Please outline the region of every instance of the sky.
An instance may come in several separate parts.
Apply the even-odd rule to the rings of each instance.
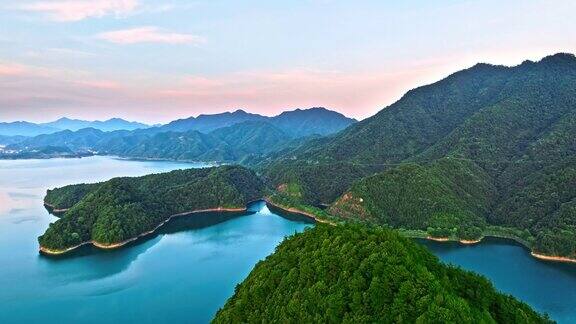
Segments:
[[[151,123],[162,123],[179,118],[239,109],[271,116],[286,110],[322,106],[358,119],[369,117],[398,99],[410,89],[436,81],[452,73],[480,62],[509,65],[516,65],[527,59],[534,60],[559,52],[576,53],[576,1],[570,0],[395,1],[281,0],[270,1],[232,0],[187,1],[177,0],[0,0],[0,121],[28,120],[38,122],[50,121],[63,116],[93,120],[117,117]]]

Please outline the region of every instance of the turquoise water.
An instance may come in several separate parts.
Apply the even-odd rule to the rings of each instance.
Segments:
[[[201,164],[121,160],[105,157],[91,157],[80,159],[32,160],[22,161],[0,161],[0,323],[125,323],[129,322],[150,323],[182,322],[189,323],[204,323],[209,321],[217,310],[232,295],[235,285],[241,282],[257,262],[269,255],[284,237],[303,230],[309,223],[302,219],[289,220],[272,213],[261,203],[253,204],[245,215],[233,217],[222,214],[201,215],[179,218],[165,227],[156,235],[120,250],[102,251],[87,247],[76,252],[73,256],[59,258],[40,256],[36,239],[55,218],[47,213],[41,202],[46,189],[72,183],[101,181],[116,176],[133,176],[168,171],[174,169],[206,166]]]
[[[496,288],[503,292],[508,293],[531,305],[538,311],[548,313],[550,317],[560,323],[576,323],[576,264],[556,263],[545,262],[531,257],[528,250],[510,240],[491,238],[486,238],[479,244],[466,246],[456,242],[439,242],[418,240],[426,246],[444,262],[451,263],[484,275],[492,281]]]

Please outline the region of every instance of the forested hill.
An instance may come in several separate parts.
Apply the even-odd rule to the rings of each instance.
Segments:
[[[515,235],[526,239],[536,252],[576,257],[576,57],[571,54],[556,54],[535,62],[527,61],[515,67],[496,66],[481,64],[454,74],[436,83],[409,91],[399,101],[384,109],[374,116],[352,126],[335,136],[292,150],[266,168],[266,174],[276,186],[299,188],[298,199],[309,204],[336,203],[331,210],[345,218],[361,218],[350,211],[362,211],[365,220],[407,228],[432,228],[432,232],[447,234],[446,229],[457,230],[449,232],[462,238],[479,237],[492,225],[518,229]],[[354,182],[376,172],[384,172],[378,176],[368,178],[353,186]],[[478,183],[478,188],[469,187],[472,180]],[[405,168],[404,163],[416,164]],[[466,224],[465,228],[459,228],[458,224]]]
[[[94,152],[98,154],[114,155],[124,157],[179,160],[238,162],[253,156],[262,156],[272,151],[281,149],[295,139],[267,122],[243,122],[228,127],[220,128],[210,133],[205,134],[195,130],[184,132],[159,132],[147,130],[105,132],[92,128],[88,128],[73,132],[68,130],[51,134],[41,135],[8,145],[7,149],[16,151],[29,152],[36,152],[51,146],[57,146],[75,152]]]
[[[253,171],[237,166],[223,166],[211,168],[179,170],[161,174],[156,174],[132,178],[117,178],[98,184],[84,184],[68,186],[48,192],[45,202],[58,208],[69,208],[59,220],[51,224],[45,233],[39,237],[40,246],[45,251],[60,252],[86,242],[106,246],[122,243],[154,229],[172,215],[198,210],[215,209],[243,209],[247,203],[263,196],[264,185]]]
[[[333,323],[337,322],[356,323],[546,323],[550,321],[531,310],[529,306],[509,296],[497,292],[487,279],[476,274],[442,264],[425,248],[386,229],[370,229],[359,226],[332,226],[319,224],[314,228],[288,238],[276,249],[275,253],[258,263],[245,281],[236,288],[235,293],[215,316],[214,323],[236,323],[279,322],[288,319],[296,323]]]

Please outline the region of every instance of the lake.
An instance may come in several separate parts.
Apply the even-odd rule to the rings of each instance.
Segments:
[[[49,224],[57,219],[47,213],[41,203],[46,189],[73,183],[102,181],[116,176],[134,176],[185,168],[207,166],[203,164],[122,160],[106,157],[75,159],[0,161],[0,303],[0,323],[40,322],[45,323],[124,323],[129,322],[150,323],[169,322],[206,323],[233,293],[234,287],[244,279],[256,263],[270,254],[284,237],[303,230],[310,222],[303,219],[287,219],[270,212],[263,203],[252,204],[245,215],[233,217],[225,214],[198,215],[178,218],[166,226],[156,235],[124,249],[109,251],[102,251],[86,247],[68,257],[46,257],[38,254],[37,236],[42,234]]]
[[[560,263],[553,263],[539,260],[531,256],[528,250],[513,241],[495,238],[485,238],[481,243],[473,245],[464,245],[457,242],[439,242],[424,240],[417,240],[426,246],[444,262],[458,265],[465,269],[474,271],[488,277],[498,290],[510,294],[527,303],[540,312],[547,313],[559,323],[576,323],[576,264]]]
[[[102,181],[117,176],[135,176],[184,168],[208,166],[204,164],[123,160],[100,156],[78,159],[0,161],[0,323],[40,322],[45,323],[163,323],[167,322],[206,323],[233,293],[234,287],[244,279],[256,263],[270,254],[285,236],[304,230],[310,224],[306,219],[282,217],[269,211],[263,203],[252,204],[245,215],[232,217],[226,214],[204,214],[174,219],[154,235],[120,250],[102,251],[87,246],[68,256],[55,258],[38,255],[37,238],[56,218],[48,214],[41,203],[46,189],[74,183]],[[480,244],[466,247],[459,244],[421,241],[444,261],[456,264],[487,276],[501,291],[510,293],[562,323],[576,323],[576,265],[543,262],[532,258],[524,248],[505,240],[488,239]]]

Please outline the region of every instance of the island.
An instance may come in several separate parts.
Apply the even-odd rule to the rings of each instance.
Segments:
[[[40,251],[47,254],[60,254],[68,252],[82,245],[91,244],[99,248],[118,248],[138,238],[152,233],[173,217],[189,215],[200,212],[244,212],[248,203],[264,196],[264,184],[253,171],[237,166],[222,166],[209,168],[178,170],[166,173],[149,175],[141,177],[128,177],[116,178],[101,183],[72,185],[49,191],[45,199],[45,204],[50,208],[63,212],[60,219],[50,225],[44,234],[39,237]]]
[[[302,233],[293,235],[280,244],[275,253],[258,263],[244,282],[237,287],[234,294],[215,316],[214,323],[235,323],[274,322],[286,318],[297,323],[330,323],[334,322],[361,323],[389,322],[420,323],[552,323],[548,318],[533,311],[528,305],[497,291],[488,280],[481,276],[456,267],[443,264],[424,247],[388,229],[358,225],[331,226],[326,224],[320,224]]]

